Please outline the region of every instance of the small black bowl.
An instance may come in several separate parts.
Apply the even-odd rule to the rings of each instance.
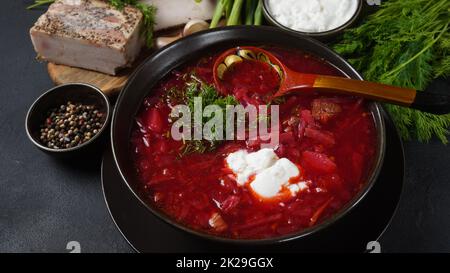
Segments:
[[[80,155],[85,156],[98,152],[99,154],[104,145],[102,134],[108,126],[111,114],[111,107],[108,99],[101,90],[94,86],[82,83],[70,83],[55,87],[47,91],[38,98],[32,105],[27,113],[25,126],[27,134],[33,144],[43,151],[61,158],[73,158]],[[65,104],[70,101],[76,103],[80,103],[88,105],[95,105],[99,111],[106,114],[105,120],[101,128],[97,134],[89,140],[77,146],[70,148],[55,149],[47,147],[40,142],[40,130],[42,125],[47,117],[48,111],[61,105]]]
[[[263,11],[265,19],[272,25],[279,27],[283,29],[292,33],[304,35],[314,38],[321,41],[329,41],[336,37],[340,34],[347,28],[351,26],[356,22],[360,15],[362,11],[364,5],[362,0],[358,0],[358,6],[355,12],[351,18],[346,22],[342,25],[334,29],[326,31],[320,32],[309,32],[299,31],[295,30],[283,25],[276,20],[272,15],[269,9],[268,4],[268,0],[263,0]]]

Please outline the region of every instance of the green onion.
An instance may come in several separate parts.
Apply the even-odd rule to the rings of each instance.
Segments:
[[[245,13],[246,17],[245,22],[246,25],[253,25],[254,19],[254,15],[257,3],[257,0],[247,0],[246,3],[246,8]]]
[[[259,0],[255,11],[254,20],[254,25],[260,25],[262,24],[263,14],[262,15],[263,1],[261,0]]]
[[[239,24],[240,17],[243,4],[244,0],[235,0],[229,17],[227,23],[228,26],[237,25]]]
[[[228,21],[230,17],[232,9],[234,2],[234,0],[222,0],[223,2],[223,4],[225,8],[225,16],[227,20]]]
[[[210,26],[210,28],[214,28],[217,27],[218,23],[219,23],[224,11],[224,5],[223,0],[218,0],[217,3],[212,20]]]

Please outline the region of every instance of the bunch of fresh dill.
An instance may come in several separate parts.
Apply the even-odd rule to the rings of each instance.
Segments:
[[[391,0],[384,3],[380,10],[368,17],[363,24],[346,32],[341,41],[334,45],[334,49],[349,60],[356,69],[362,72],[366,80],[373,81],[420,90],[424,90],[433,78],[450,76],[450,34],[449,30],[450,14],[450,0]],[[435,115],[393,105],[386,105],[403,138],[407,139],[416,138],[421,141],[428,141],[435,135],[444,143],[448,143],[448,138],[450,122],[450,115]]]
[[[149,5],[142,3],[137,0],[106,0],[114,7],[119,10],[122,10],[126,5],[130,5],[135,7],[140,10],[143,16],[143,34],[146,39],[146,44],[149,49],[153,46],[153,34],[155,22],[155,16],[157,9],[153,5]],[[56,0],[35,0],[33,4],[27,7],[27,9],[32,9],[44,5],[52,4]]]

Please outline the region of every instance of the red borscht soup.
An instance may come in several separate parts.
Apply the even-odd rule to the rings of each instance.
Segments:
[[[203,58],[173,71],[159,83],[145,100],[136,118],[136,123],[131,136],[132,155],[139,178],[139,189],[146,202],[179,223],[194,230],[222,237],[241,239],[260,239],[277,237],[294,233],[319,224],[340,211],[364,186],[375,157],[377,146],[374,120],[364,100],[345,96],[308,92],[288,96],[271,104],[279,104],[280,127],[279,132],[279,144],[273,149],[262,149],[260,140],[226,140],[206,148],[194,144],[186,153],[186,142],[171,138],[171,126],[174,121],[170,114],[173,107],[185,100],[183,92],[189,92],[192,79],[213,86],[213,66],[217,54]],[[228,84],[229,95],[241,104],[267,105],[267,92],[272,91],[278,83],[277,78],[270,69],[257,63],[243,62],[224,78]],[[275,48],[267,48],[293,71],[338,76],[346,76],[328,63],[304,52]]]

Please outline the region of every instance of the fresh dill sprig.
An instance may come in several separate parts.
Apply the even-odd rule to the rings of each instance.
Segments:
[[[153,38],[154,27],[155,23],[156,7],[152,5],[148,5],[138,1],[139,0],[107,0],[115,9],[121,10],[128,5],[133,6],[140,10],[143,16],[143,34],[145,38],[147,48],[152,48],[154,43]],[[35,0],[34,4],[27,7],[27,9],[31,9],[45,5],[53,4],[56,0]]]
[[[142,13],[143,14],[144,34],[146,38],[146,44],[148,48],[152,48],[154,43],[154,38],[153,33],[154,35],[155,18],[157,10],[155,6],[142,3],[137,3],[136,6]]]
[[[28,6],[27,5],[27,9],[31,9],[39,7],[44,5],[48,5],[53,3],[56,1],[54,0],[35,0],[34,3]]]
[[[393,0],[384,2],[380,10],[368,17],[364,23],[358,27],[346,31],[342,40],[334,45],[334,49],[340,54],[347,58],[352,65],[361,72],[367,80],[373,81],[420,90],[425,90],[432,80],[438,77],[450,75],[450,36],[449,32],[450,0]],[[391,105],[386,105],[401,135],[405,139],[415,138],[421,141],[428,141],[434,136],[438,137],[443,143],[448,143],[448,139],[450,123],[450,115],[434,115],[407,108]]]
[[[203,110],[210,105],[217,105],[223,110],[224,123],[225,121],[225,112],[227,105],[236,105],[239,103],[234,96],[221,96],[215,87],[204,82],[195,76],[196,75],[191,73],[185,75],[187,81],[184,89],[182,90],[175,88],[170,89],[166,94],[167,99],[179,103],[183,103],[189,107],[191,113],[194,113],[194,99],[198,97],[202,98],[202,106]],[[211,140],[185,140],[180,152],[180,157],[194,153],[206,153],[215,150],[221,141],[217,137],[218,135],[223,135],[224,132],[216,132],[214,131],[212,136],[217,136]],[[202,121],[201,128],[210,120],[214,118],[214,116],[210,117],[203,117]],[[191,124],[194,125],[194,121],[192,120]]]

